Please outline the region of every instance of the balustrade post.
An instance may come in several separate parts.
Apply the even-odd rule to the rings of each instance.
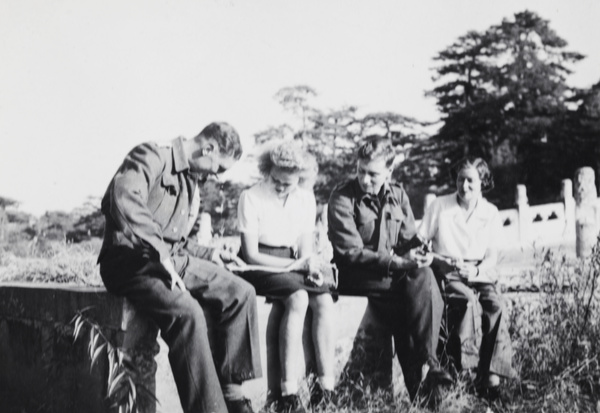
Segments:
[[[593,247],[596,243],[598,232],[598,216],[597,195],[594,170],[590,167],[582,167],[577,170],[575,176],[575,200],[576,204],[575,209],[576,235],[576,251],[577,257],[586,257],[590,255]]]
[[[211,215],[205,211],[200,214],[200,225],[197,237],[198,239],[198,244],[205,246],[209,245],[211,241],[212,237],[212,230]]]
[[[563,202],[564,206],[565,228],[563,235],[563,238],[567,240],[573,240],[575,237],[575,201],[573,196],[573,192],[572,181],[569,179],[563,179],[561,185],[561,198]]]
[[[518,184],[516,188],[516,204],[518,212],[519,238],[519,242],[520,246],[525,245],[531,238],[530,234],[531,226],[531,221],[530,217],[526,186],[522,184]]]

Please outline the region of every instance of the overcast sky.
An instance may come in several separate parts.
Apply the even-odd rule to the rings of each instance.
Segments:
[[[362,112],[388,110],[425,120],[438,119],[434,99],[424,98],[424,91],[432,88],[432,57],[469,30],[483,30],[526,8],[549,20],[552,28],[569,43],[568,49],[588,55],[586,59],[575,66],[569,84],[586,88],[600,80],[600,0],[485,1],[481,0],[332,0],[183,0],[175,1],[137,0],[0,0],[0,195],[21,201],[20,209],[38,215],[47,210],[70,210],[83,204],[87,196],[101,196],[119,164],[130,148],[143,141],[168,141],[180,135],[191,137],[212,120],[227,120],[237,128],[247,146],[251,144],[254,132],[287,120],[273,96],[281,87],[306,84],[317,90],[321,107],[338,107],[345,104],[357,105]]]

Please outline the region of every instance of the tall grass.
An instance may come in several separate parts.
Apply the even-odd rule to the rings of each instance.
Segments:
[[[521,411],[566,412],[598,412],[600,368],[598,357],[600,342],[600,249],[597,243],[589,259],[577,259],[558,255],[549,249],[532,275],[539,285],[540,293],[523,295],[515,299],[510,321],[510,329],[515,352],[514,363],[520,372],[520,382],[513,383],[511,389],[516,398],[521,400]]]

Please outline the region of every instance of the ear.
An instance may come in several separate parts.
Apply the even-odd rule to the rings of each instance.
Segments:
[[[391,179],[395,168],[394,169],[394,165],[392,165],[389,169],[388,167],[387,178],[385,178],[389,180]]]

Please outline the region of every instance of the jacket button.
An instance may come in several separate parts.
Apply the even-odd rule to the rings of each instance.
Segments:
[[[181,215],[184,215],[186,211],[184,210],[182,210],[181,213]]]
[[[173,232],[177,232],[177,227],[173,227]]]

